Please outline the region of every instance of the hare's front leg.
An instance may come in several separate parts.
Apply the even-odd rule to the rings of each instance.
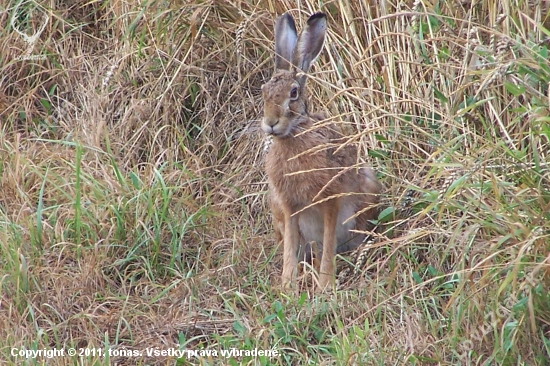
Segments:
[[[319,282],[321,289],[325,289],[326,287],[331,285],[334,279],[335,270],[334,268],[335,264],[336,244],[337,246],[336,239],[337,222],[339,207],[339,200],[335,198],[325,203],[323,208],[324,214],[323,252],[320,269],[320,282]]]
[[[297,254],[299,242],[299,220],[298,215],[292,216],[292,210],[285,204],[283,208],[284,218],[284,227],[283,250],[283,260],[282,283],[283,287],[287,288],[290,287],[292,280],[297,274],[297,265],[298,263]]]

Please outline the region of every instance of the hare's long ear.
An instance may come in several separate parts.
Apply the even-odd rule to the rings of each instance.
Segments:
[[[275,68],[277,69],[290,70],[293,53],[297,42],[297,33],[294,19],[290,14],[286,13],[278,18],[275,28],[275,50],[276,54],[275,61]]]
[[[323,47],[327,28],[327,24],[326,15],[323,13],[315,13],[309,18],[305,27],[301,33],[296,45],[293,56],[293,65],[305,73],[307,73],[311,65],[319,55]]]

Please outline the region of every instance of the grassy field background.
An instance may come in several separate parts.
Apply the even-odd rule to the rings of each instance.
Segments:
[[[550,122],[549,5],[547,1],[325,1],[93,1],[9,1],[0,3],[0,363],[19,365],[195,364],[302,365],[550,365]],[[265,139],[258,126],[262,113],[260,86],[271,76],[274,18],[290,9],[300,27],[311,12],[322,10],[328,14],[329,38],[310,78],[312,104],[329,112],[362,148],[359,158],[374,166],[385,189],[382,220],[386,225],[366,250],[339,259],[339,284],[336,293],[313,295],[306,276],[296,296],[280,292],[281,248],[274,240],[263,163]],[[77,356],[27,358],[13,355],[21,350],[72,349],[88,349]],[[153,348],[202,351],[177,359],[171,355],[148,355]],[[252,356],[246,350],[277,350],[277,356]],[[235,357],[223,358],[220,351],[233,349],[244,351]],[[130,351],[143,352],[142,356],[124,355]]]

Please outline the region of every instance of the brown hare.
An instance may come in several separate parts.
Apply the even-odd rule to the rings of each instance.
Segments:
[[[312,63],[319,55],[323,47],[327,26],[326,15],[322,13],[312,14],[302,32],[298,37],[293,17],[287,13],[278,18],[275,28],[275,72],[271,80],[262,86],[264,105],[264,117],[261,123],[262,130],[273,137],[273,143],[266,157],[266,170],[271,191],[271,205],[277,237],[283,239],[283,260],[282,283],[284,287],[290,286],[297,269],[299,248],[311,242],[317,243],[322,249],[319,284],[322,289],[333,284],[335,254],[353,249],[363,242],[365,236],[357,233],[352,230],[367,230],[371,225],[370,220],[377,218],[377,206],[382,188],[373,170],[365,166],[356,164],[358,146],[350,145],[338,149],[345,140],[336,125],[324,123],[322,127],[315,126],[316,122],[326,119],[323,114],[310,112],[306,88],[307,73]]]

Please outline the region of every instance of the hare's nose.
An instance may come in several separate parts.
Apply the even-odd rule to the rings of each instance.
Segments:
[[[279,123],[279,119],[271,118],[265,118],[265,122],[268,126],[273,127],[275,126]]]
[[[279,123],[279,119],[277,118],[264,118],[261,124],[261,127],[264,132],[268,134],[274,134],[275,132],[275,128]]]

